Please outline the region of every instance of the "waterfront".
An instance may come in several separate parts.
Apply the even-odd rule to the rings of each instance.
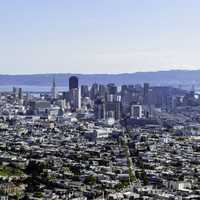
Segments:
[[[0,88],[0,92],[8,92],[12,91],[13,87],[18,87],[22,88],[24,92],[50,92],[51,90],[51,86],[42,86],[26,85],[19,85],[15,86],[7,85],[1,85]],[[65,87],[60,86],[60,88],[58,85],[57,90],[58,91],[67,91],[68,87],[67,86]]]

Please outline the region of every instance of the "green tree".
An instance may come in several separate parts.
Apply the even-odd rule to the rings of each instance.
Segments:
[[[39,198],[43,198],[43,194],[40,192],[36,192],[35,194],[34,192],[34,197]]]
[[[142,169],[141,176],[142,182],[143,180],[144,185],[148,185],[148,178],[146,173],[144,169]]]
[[[86,177],[84,181],[85,184],[88,185],[92,185],[96,184],[96,180],[97,181],[95,176],[89,175],[91,176]]]

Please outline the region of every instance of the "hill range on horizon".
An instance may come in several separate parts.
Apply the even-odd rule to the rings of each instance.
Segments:
[[[68,80],[70,76],[74,75],[79,78],[80,85],[86,84],[89,85],[96,83],[102,84],[115,83],[116,85],[131,84],[141,84],[148,81],[151,85],[160,86],[170,86],[191,85],[200,85],[200,70],[171,70],[167,71],[147,72],[124,73],[118,74],[83,74],[61,73],[55,74],[51,73],[47,74],[34,74],[12,75],[6,75],[0,74],[0,85],[8,85],[15,86],[19,85],[36,86],[51,86],[53,77],[55,76],[57,86],[68,86]]]

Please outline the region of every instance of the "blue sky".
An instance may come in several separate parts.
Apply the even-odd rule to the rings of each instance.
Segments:
[[[150,71],[174,69],[196,69],[200,68],[200,11],[200,0],[35,0],[31,1],[23,0],[5,0],[7,1],[0,1],[0,73],[8,74],[45,73],[122,73],[140,71]]]

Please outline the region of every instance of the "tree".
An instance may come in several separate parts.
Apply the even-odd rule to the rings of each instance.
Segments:
[[[148,185],[148,178],[144,169],[142,169],[141,176],[142,182],[143,180],[144,185]]]
[[[91,176],[86,177],[84,181],[85,184],[88,185],[92,185],[96,184],[96,180],[97,181],[95,176],[89,175]]]
[[[36,192],[34,195],[34,197],[39,198],[43,198],[43,194],[40,192]]]
[[[44,163],[40,163],[35,161],[30,161],[28,165],[25,170],[27,174],[29,174],[33,176],[39,176],[43,171],[45,167],[45,164]]]

